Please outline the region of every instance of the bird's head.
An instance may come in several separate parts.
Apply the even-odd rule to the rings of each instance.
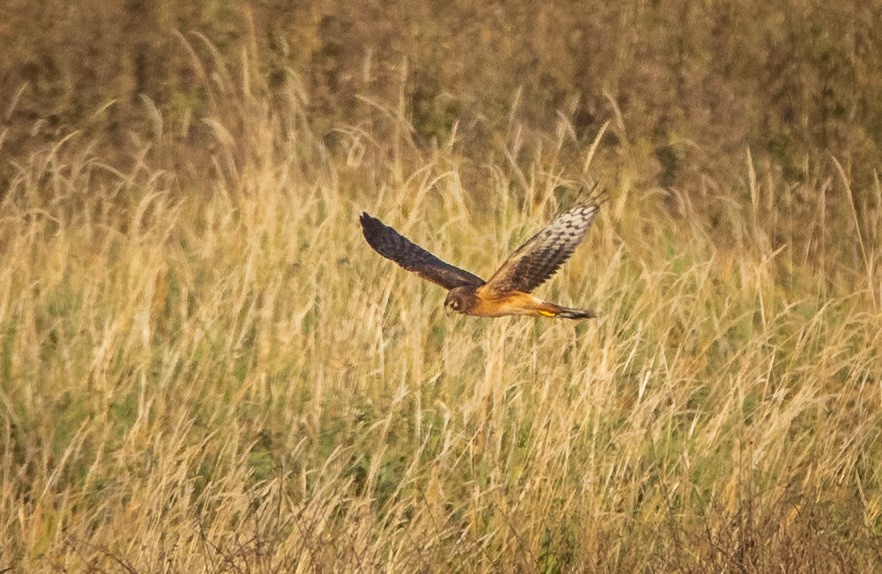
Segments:
[[[468,309],[475,303],[474,287],[468,286],[457,287],[449,291],[444,304],[447,309],[460,313],[467,313]]]

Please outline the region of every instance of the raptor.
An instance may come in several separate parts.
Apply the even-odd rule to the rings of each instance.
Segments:
[[[486,281],[467,271],[445,262],[408,239],[389,226],[365,212],[361,214],[360,221],[365,239],[375,251],[406,269],[448,290],[445,306],[453,311],[468,315],[484,317],[497,317],[514,315],[584,319],[596,317],[593,310],[567,307],[543,300],[533,295],[532,291],[550,278],[572,254],[587,234],[604,198],[590,197],[554,218],[548,225],[515,250],[494,274]]]

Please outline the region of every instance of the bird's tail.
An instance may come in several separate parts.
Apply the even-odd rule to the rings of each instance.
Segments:
[[[591,310],[565,307],[560,307],[555,316],[570,319],[584,319],[595,318],[596,316],[595,312]]]

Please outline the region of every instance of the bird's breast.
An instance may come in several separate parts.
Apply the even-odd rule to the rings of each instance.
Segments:
[[[498,317],[512,315],[529,315],[534,316],[542,314],[541,311],[547,304],[533,296],[522,292],[514,291],[501,294],[477,293],[473,306],[462,311],[466,314],[485,317]]]

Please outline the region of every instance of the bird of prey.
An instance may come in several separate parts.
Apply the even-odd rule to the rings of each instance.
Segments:
[[[498,317],[510,315],[580,319],[592,318],[596,316],[593,310],[566,307],[540,299],[532,295],[532,291],[551,277],[572,254],[585,237],[605,197],[595,195],[584,200],[552,220],[549,224],[512,253],[487,282],[475,275],[445,262],[400,234],[396,230],[365,212],[361,214],[360,221],[365,239],[375,251],[406,269],[449,290],[444,306],[458,313],[482,317]]]

